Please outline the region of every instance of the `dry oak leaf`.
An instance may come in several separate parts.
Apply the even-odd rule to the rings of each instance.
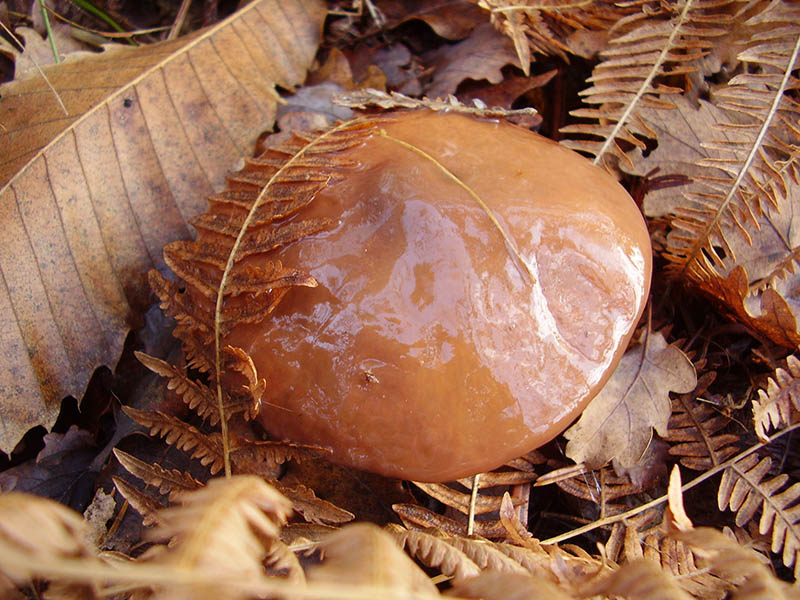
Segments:
[[[623,467],[634,466],[642,456],[650,443],[653,427],[661,436],[666,435],[671,409],[669,392],[687,393],[694,389],[696,382],[695,370],[690,360],[676,346],[668,345],[662,334],[645,330],[638,345],[625,353],[619,365],[599,394],[591,401],[576,424],[563,434],[569,439],[565,453],[577,463],[583,462],[591,469],[599,468],[612,458]]]
[[[189,220],[203,210],[206,196],[223,187],[226,174],[239,157],[250,154],[258,134],[273,125],[277,101],[275,84],[289,89],[302,82],[316,52],[326,8],[321,0],[257,0],[213,27],[178,40],[135,48],[111,46],[99,54],[77,53],[43,70],[63,101],[64,110],[40,74],[0,86],[0,249],[0,341],[6,356],[0,376],[0,451],[9,452],[29,427],[51,426],[64,396],[80,396],[96,366],[116,363],[130,324],[150,300],[145,274],[153,267],[163,267],[161,250],[168,241],[189,237]]]

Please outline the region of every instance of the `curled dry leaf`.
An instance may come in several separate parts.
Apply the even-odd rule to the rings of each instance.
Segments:
[[[632,466],[642,457],[651,439],[653,427],[661,436],[666,435],[671,409],[669,392],[689,393],[696,386],[696,375],[692,363],[676,346],[668,345],[661,333],[644,331],[638,346],[626,352],[611,378],[584,411],[578,422],[563,434],[570,440],[566,448],[566,454],[577,463],[584,462],[591,468],[598,468],[613,458],[624,467]]]
[[[1,420],[0,450],[9,452],[26,430],[36,425],[52,426],[64,395],[80,397],[95,367],[116,362],[130,324],[149,301],[145,275],[150,267],[162,267],[161,250],[168,241],[189,236],[188,220],[202,210],[205,196],[222,187],[225,175],[239,157],[250,154],[258,134],[273,124],[277,100],[275,84],[290,88],[301,83],[316,51],[325,10],[319,0],[258,0],[211,28],[175,41],[134,48],[113,46],[98,54],[76,53],[63,62],[43,69],[63,101],[67,115],[39,74],[2,86],[0,145],[4,150],[0,166],[0,273],[0,319],[5,324],[0,335],[7,357],[0,375]]]

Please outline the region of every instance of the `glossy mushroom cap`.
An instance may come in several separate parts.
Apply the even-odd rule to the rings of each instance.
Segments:
[[[299,216],[335,218],[336,226],[266,255],[311,273],[320,286],[292,290],[271,317],[258,326],[238,326],[224,342],[245,348],[268,383],[260,420],[278,438],[330,446],[338,463],[395,477],[424,481],[446,481],[495,468],[549,441],[565,429],[607,380],[624,350],[645,304],[651,273],[651,250],[645,223],[631,198],[613,178],[575,153],[529,131],[499,121],[425,111],[398,113],[362,144],[345,152],[357,165],[343,180],[326,187]],[[488,211],[446,172],[450,172],[487,205]]]

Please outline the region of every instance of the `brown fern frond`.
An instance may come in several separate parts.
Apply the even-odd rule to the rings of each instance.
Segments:
[[[636,560],[627,563],[608,577],[589,584],[581,591],[587,596],[601,594],[613,597],[622,597],[634,600],[689,600],[693,598],[679,587],[677,580],[648,560]]]
[[[160,494],[168,494],[170,501],[174,501],[179,494],[200,488],[203,484],[192,476],[176,469],[166,469],[155,463],[151,464],[140,460],[129,454],[118,449],[112,451],[120,463],[127,471],[147,484],[156,487]]]
[[[518,562],[505,553],[500,550],[490,541],[469,538],[461,536],[444,537],[444,539],[451,545],[462,552],[468,557],[482,570],[490,570],[508,573],[524,573],[528,571]]]
[[[278,541],[279,532],[291,511],[290,502],[257,476],[236,476],[228,479],[212,479],[206,486],[180,495],[181,506],[173,506],[160,512],[158,526],[150,537],[160,540],[173,539],[171,550],[164,559],[183,568],[202,569],[229,574],[239,574],[244,577],[261,575],[263,571],[262,563],[272,542]]]
[[[667,536],[662,527],[654,528],[641,535],[636,526],[627,526],[625,533],[624,563],[628,563],[643,560],[658,566],[664,572],[673,575],[680,588],[696,597],[707,599],[723,599],[730,593],[733,585],[708,572],[708,562],[701,556],[697,556],[686,543]]]
[[[38,564],[46,564],[50,559],[70,557],[95,557],[95,550],[88,544],[86,535],[87,525],[81,515],[55,501],[17,492],[8,492],[0,495],[0,571],[18,583],[25,583],[38,572],[33,568]]]
[[[416,598],[439,597],[438,591],[427,575],[399,548],[390,535],[373,524],[365,523],[356,523],[344,526],[325,539],[321,545],[325,558],[322,565],[308,570],[309,581],[356,584],[367,586],[373,589],[379,588],[390,589],[400,597]],[[377,592],[376,597],[383,596]]]
[[[715,93],[717,105],[704,108],[718,122],[712,139],[698,132],[703,152],[697,162],[694,181],[674,210],[673,229],[668,236],[666,258],[672,263],[668,269],[673,276],[696,285],[706,293],[724,302],[737,317],[761,330],[779,344],[795,347],[800,339],[794,312],[786,303],[796,285],[796,239],[783,222],[793,214],[792,197],[796,197],[800,173],[797,165],[800,145],[800,105],[796,96],[800,51],[800,8],[797,4],[775,1],[745,23],[753,32],[748,48],[738,56],[748,67],[748,72],[733,78],[728,86]],[[765,237],[754,244],[754,234],[765,231]]]
[[[407,528],[416,530],[437,529],[454,536],[465,535],[467,530],[467,525],[431,511],[419,505],[406,503],[392,504],[392,508]],[[485,538],[503,538],[507,537],[507,532],[501,521],[497,520],[488,521],[476,520],[474,524],[474,533]]]
[[[317,446],[290,442],[264,441],[254,440],[234,435],[231,439],[231,462],[237,473],[259,474],[264,472],[264,467],[268,466],[267,470],[273,466],[282,464],[290,460],[297,462],[317,459],[330,453],[328,448]]]
[[[547,0],[543,2],[530,2],[530,0],[480,0],[478,5],[491,12],[491,22],[502,32],[512,39],[522,67],[527,76],[532,52],[558,56],[567,61],[567,55],[574,52],[574,46],[570,44],[570,36],[577,31],[592,30],[596,31],[608,29],[621,18],[633,10],[629,2],[624,5],[607,0],[599,0],[592,2],[576,2],[572,0]]]
[[[127,503],[142,516],[142,522],[145,527],[149,527],[158,524],[159,520],[158,515],[160,510],[165,509],[164,505],[145,494],[122,478],[116,477],[112,477],[115,486]]]
[[[719,531],[706,527],[702,527],[675,534],[676,539],[691,545],[696,553],[704,555],[710,563],[711,571],[717,576],[731,583],[735,589],[735,598],[746,598],[778,600],[788,600],[796,597],[796,591],[792,587],[776,578],[762,562],[758,553],[742,546]]]
[[[796,421],[800,404],[800,361],[793,354],[787,357],[787,369],[777,368],[774,377],[769,379],[766,390],[762,389],[758,391],[758,398],[752,400],[755,431],[760,440],[766,440],[768,430],[791,424]]]
[[[167,388],[174,391],[196,414],[213,425],[219,424],[219,414],[216,396],[212,390],[202,383],[191,380],[184,371],[162,360],[140,352],[135,352],[136,358],[151,371],[168,379]],[[234,413],[233,406],[229,406],[225,414],[229,416]]]
[[[484,600],[574,600],[575,596],[571,593],[562,589],[550,581],[524,574],[512,573],[483,572],[478,576],[455,585],[451,593],[456,597],[473,598],[480,598]]]
[[[269,482],[279,491],[290,500],[294,511],[299,514],[308,522],[315,524],[341,524],[351,521],[356,517],[352,513],[316,496],[313,490],[301,484],[287,486],[278,481]]]
[[[428,483],[424,483],[412,481],[414,485],[433,498],[454,509],[466,515],[470,510],[470,503],[471,497],[470,493],[458,490],[444,484]],[[502,495],[496,496],[492,495],[478,494],[475,503],[474,510],[474,514],[478,515],[500,510],[503,497]],[[511,500],[518,506],[524,504],[525,500],[518,498]]]
[[[668,434],[663,438],[670,443],[669,454],[678,457],[681,465],[692,470],[705,471],[723,462],[738,452],[740,436],[732,433],[724,433],[731,423],[731,419],[715,410],[711,404],[701,401],[692,394],[683,394],[673,398]]]
[[[194,427],[177,418],[166,414],[160,411],[143,411],[123,405],[123,410],[131,419],[149,429],[151,435],[162,437],[169,444],[183,451],[191,451],[191,458],[198,458],[203,465],[208,467],[212,475],[222,470],[222,449],[219,434],[204,434]]]
[[[384,528],[395,540],[400,547],[405,550],[413,557],[428,567],[438,569],[442,574],[452,578],[456,584],[478,575],[481,571],[477,564],[468,557],[465,553],[449,544],[444,537],[432,533],[417,531],[412,531],[395,524],[389,524]]]
[[[591,510],[598,511],[598,519],[625,510],[620,504],[615,502],[620,499],[640,492],[645,488],[641,482],[632,482],[627,475],[617,475],[611,467],[606,467],[593,471],[588,471],[582,468],[576,474],[574,467],[568,467],[564,469],[571,477],[563,478],[557,476],[552,478],[558,487],[571,495],[588,502]]]
[[[674,106],[669,98],[684,91],[675,85],[675,79],[696,71],[700,62],[713,48],[716,40],[727,32],[726,25],[732,22],[731,12],[735,3],[716,0],[687,0],[683,2],[661,2],[654,11],[652,5],[644,6],[648,11],[623,18],[611,32],[623,32],[609,42],[609,49],[601,54],[603,60],[594,70],[589,80],[594,85],[581,93],[587,103],[596,107],[579,109],[571,112],[573,116],[593,122],[566,126],[560,131],[581,136],[564,142],[569,147],[594,156],[594,163],[609,166],[611,156],[632,164],[624,145],[645,148],[644,138],[656,138],[656,133],[639,114],[645,108],[667,109]]]
[[[794,567],[796,579],[800,573],[800,516],[800,483],[796,483],[784,489],[789,477],[785,474],[769,477],[772,460],[768,457],[760,458],[753,453],[732,464],[723,474],[718,493],[718,505],[721,510],[728,508],[736,512],[736,525],[741,527],[751,521],[760,509],[761,517],[759,524],[759,532],[763,534],[770,533],[772,538],[772,552],[781,553],[783,562],[788,567]]]

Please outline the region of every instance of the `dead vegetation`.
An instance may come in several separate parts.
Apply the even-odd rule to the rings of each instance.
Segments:
[[[0,88],[0,147],[8,149],[0,167],[0,301],[8,357],[0,377],[3,449],[10,452],[31,426],[54,426],[66,394],[83,395],[81,428],[48,435],[36,460],[23,461],[26,441],[0,478],[0,589],[9,594],[70,598],[430,597],[513,598],[794,598],[800,564],[798,454],[791,441],[798,421],[797,247],[800,8],[787,0],[725,0],[550,2],[331,3],[321,50],[319,44],[326,6],[311,0],[274,3],[259,0],[206,29],[175,40],[68,56],[64,63],[22,73]],[[354,143],[380,119],[347,116],[318,91],[328,86],[349,94],[348,105],[486,111],[485,104],[529,127],[543,125],[540,117],[511,108],[536,106],[551,132],[623,180],[642,204],[657,257],[649,315],[606,389],[564,437],[495,471],[446,484],[402,483],[328,466],[325,448],[270,440],[251,425],[266,386],[246,354],[219,343],[231,324],[266,319],[290,288],[315,285],[310,277],[278,262],[260,270],[234,262],[235,254],[264,244],[281,245],[325,226],[304,221],[266,240],[247,226],[290,214],[341,173],[333,151]],[[185,359],[160,360],[171,348],[153,332],[139,333],[140,360],[162,380],[146,389],[144,372],[122,359],[116,386],[87,383],[97,366],[116,363],[126,335],[148,306],[146,271],[168,266],[199,293],[179,294],[177,283],[152,270],[151,283],[182,342]],[[257,136],[277,121],[282,137],[224,182],[236,158],[252,156]],[[87,472],[96,497],[85,517],[33,492],[85,509],[73,492]],[[189,241],[163,246],[188,234],[190,224],[225,240],[212,250]],[[200,216],[207,199],[236,215],[235,227]],[[42,42],[28,29],[25,52],[3,49],[22,65]],[[266,299],[255,312],[224,298],[246,292]],[[291,110],[280,112],[275,86],[298,90]],[[288,135],[289,130],[317,130],[334,117],[353,119],[322,133]],[[430,89],[462,100],[420,101]],[[237,387],[221,385],[230,368],[246,383]],[[99,509],[112,492],[117,501],[110,511]]]

